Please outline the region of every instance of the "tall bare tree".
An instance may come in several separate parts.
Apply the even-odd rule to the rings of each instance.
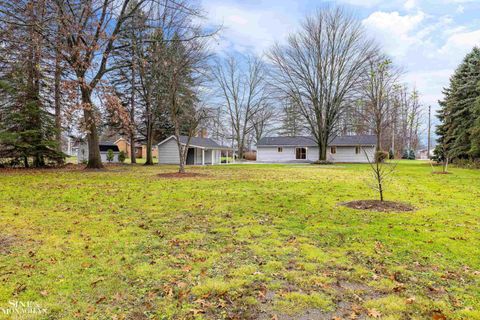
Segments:
[[[259,57],[251,56],[230,56],[225,59],[221,59],[217,60],[213,69],[213,76],[220,90],[220,97],[221,104],[227,114],[238,149],[238,157],[242,160],[248,136],[253,130],[252,122],[258,113],[265,108],[267,96],[266,83],[266,69],[264,64]]]
[[[382,143],[383,133],[387,126],[391,125],[393,104],[392,99],[392,94],[400,75],[400,71],[394,67],[390,59],[383,56],[372,56],[368,61],[368,65],[358,91],[360,96],[360,100],[358,105],[358,109],[355,115],[363,118],[364,122],[368,125],[371,130],[377,136],[377,151],[382,150]]]
[[[319,148],[319,160],[326,160],[328,141],[335,136],[342,114],[351,95],[359,83],[360,78],[366,67],[368,60],[376,51],[376,47],[372,41],[366,37],[364,29],[358,20],[342,8],[328,7],[320,9],[316,14],[307,18],[303,23],[300,31],[289,36],[286,45],[277,44],[270,51],[268,55],[274,66],[273,83],[278,93],[293,100],[298,106]]]

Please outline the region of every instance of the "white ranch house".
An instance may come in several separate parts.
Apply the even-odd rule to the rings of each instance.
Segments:
[[[221,164],[222,151],[226,155],[233,149],[219,144],[211,138],[191,137],[188,150],[186,162],[187,165],[210,165]],[[176,137],[172,135],[158,144],[158,164],[180,164],[180,159]],[[188,138],[187,136],[180,136],[180,143],[184,146],[186,145]]]
[[[313,137],[305,136],[297,136],[295,137],[266,137],[259,140],[257,144],[257,162],[272,163],[277,163],[302,162],[309,163],[319,160],[319,148]],[[359,163],[363,163],[368,162],[366,152],[371,160],[374,159],[376,144],[376,135],[348,135],[346,136],[338,136],[331,140],[327,149],[327,160],[332,162]]]

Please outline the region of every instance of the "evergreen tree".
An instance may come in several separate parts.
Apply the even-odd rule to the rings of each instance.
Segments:
[[[444,99],[439,102],[441,108],[437,116],[441,122],[436,131],[438,136],[439,150],[442,150],[442,156],[454,159],[465,159],[479,157],[480,135],[478,127],[480,123],[480,114],[478,104],[480,93],[480,49],[475,47],[464,59],[451,78],[449,87],[444,90]]]

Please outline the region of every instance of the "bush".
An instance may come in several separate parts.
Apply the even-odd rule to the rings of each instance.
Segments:
[[[389,151],[389,159],[394,159],[395,157],[394,152],[391,148]]]
[[[256,159],[256,152],[250,151],[249,152],[245,152],[244,155],[244,159],[247,160],[255,161]]]
[[[383,162],[388,159],[389,159],[389,153],[385,151],[376,151],[375,154],[375,161],[378,162]]]
[[[333,162],[326,160],[318,160],[314,162],[311,164],[320,165],[332,165],[333,163]]]
[[[416,158],[415,152],[412,148],[411,150],[410,148],[409,155],[408,159],[411,160],[415,160]]]
[[[114,159],[114,153],[112,149],[108,149],[107,152],[106,158],[108,162],[112,162]]]
[[[126,159],[126,153],[124,151],[120,151],[119,156],[118,154],[118,159],[121,163],[125,163],[124,162]]]
[[[480,169],[480,159],[455,159],[453,162],[456,166],[464,168],[473,169]]]
[[[413,160],[415,160],[416,159],[415,152],[413,149],[405,149],[402,156],[402,159]]]

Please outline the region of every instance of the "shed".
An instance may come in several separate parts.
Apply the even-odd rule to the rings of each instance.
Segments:
[[[227,155],[232,152],[231,148],[219,144],[211,138],[191,137],[188,150],[186,162],[187,165],[213,165],[222,163],[222,154]],[[176,137],[172,135],[158,144],[158,160],[159,164],[180,164],[180,159]],[[185,146],[188,140],[188,137],[183,135],[179,137],[181,145]]]
[[[120,162],[118,158],[120,151],[117,145],[112,142],[100,142],[99,145],[100,153],[102,162],[108,163],[107,162],[107,156],[108,150],[112,150],[114,154],[114,158],[112,162],[113,163],[118,163]],[[83,163],[88,161],[89,154],[88,151],[88,145],[85,141],[79,145],[77,157],[78,163]]]

